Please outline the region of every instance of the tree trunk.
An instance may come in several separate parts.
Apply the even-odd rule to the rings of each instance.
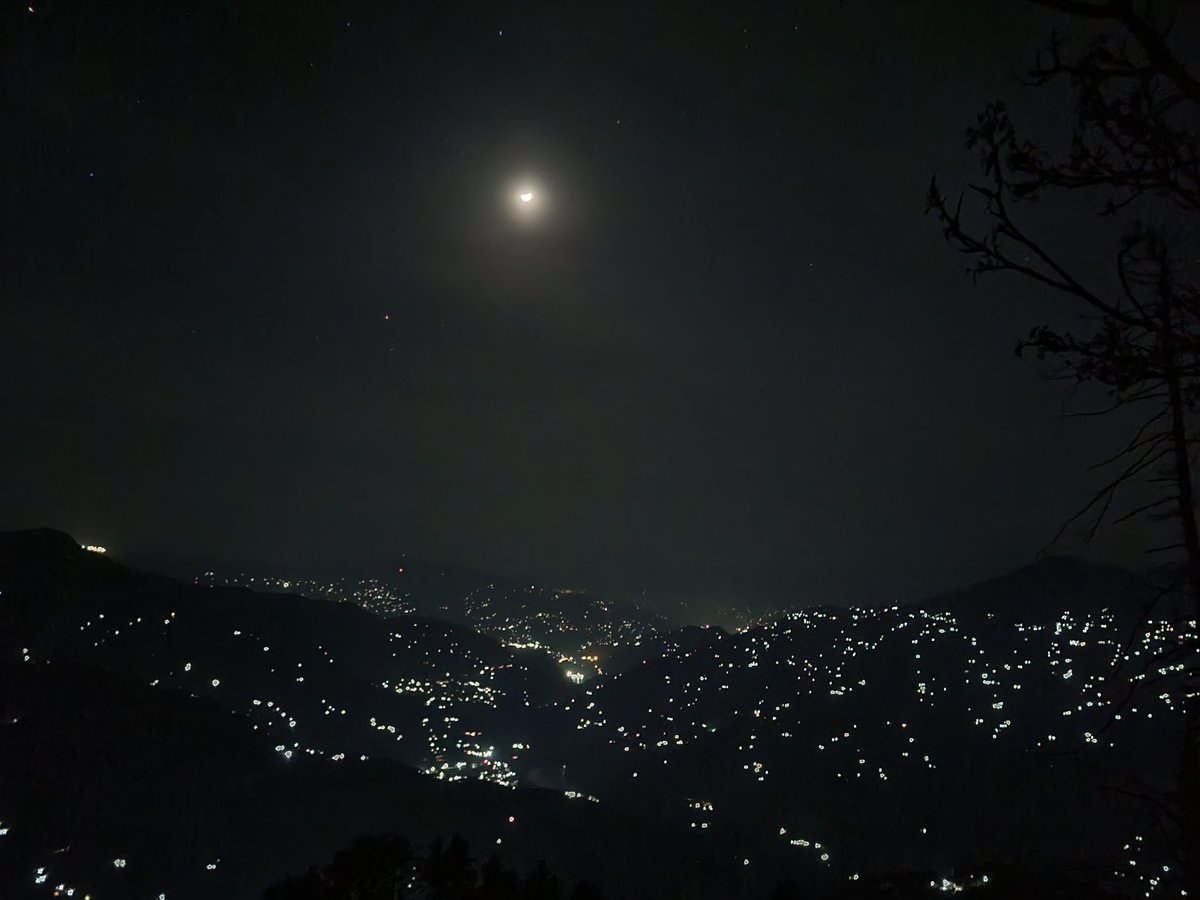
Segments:
[[[1186,415],[1181,379],[1178,369],[1169,309],[1164,301],[1164,331],[1162,341],[1171,418],[1171,434],[1174,472],[1177,491],[1177,511],[1189,567],[1189,595],[1184,606],[1184,620],[1200,620],[1200,538],[1197,528]],[[1184,707],[1184,737],[1176,788],[1182,855],[1182,881],[1188,897],[1200,898],[1200,723],[1195,701],[1187,695],[1186,688],[1182,700]]]

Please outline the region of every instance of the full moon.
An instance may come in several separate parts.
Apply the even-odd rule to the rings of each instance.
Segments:
[[[532,191],[523,191],[519,196],[520,200],[525,203],[531,202],[533,198],[533,195]]]

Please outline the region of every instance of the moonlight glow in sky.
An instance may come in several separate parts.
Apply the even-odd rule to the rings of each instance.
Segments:
[[[961,134],[987,100],[1003,96],[1029,131],[1058,129],[1063,105],[1044,91],[1019,91],[1011,77],[1059,21],[1031,2],[806,3],[802,19],[780,4],[700,4],[686,17],[672,4],[404,4],[359,2],[263,5],[181,0],[174,4],[46,4],[0,11],[6,141],[0,141],[0,206],[12,224],[0,242],[0,406],[2,410],[0,529],[53,525],[108,547],[119,558],[291,563],[434,559],[622,596],[747,603],[894,602],[1026,564],[1093,489],[1085,468],[1125,433],[1117,422],[1061,420],[1062,393],[1011,353],[1013,340],[1048,315],[1044,297],[995,280],[974,287],[922,204],[932,174],[957,187],[976,173]],[[1068,255],[1100,246],[1067,208],[1039,223]],[[1141,560],[1141,541],[1114,530],[1110,556]]]
[[[526,171],[507,181],[503,187],[505,204],[508,208],[510,216],[523,228],[536,226],[540,228],[549,224],[549,218],[551,211],[544,182],[530,171]],[[561,221],[556,224],[561,226]]]

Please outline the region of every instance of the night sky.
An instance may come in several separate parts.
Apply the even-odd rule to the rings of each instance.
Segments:
[[[788,11],[737,4],[466,4],[210,2],[83,4],[6,4],[0,50],[0,528],[53,525],[126,558],[363,562],[405,554],[627,595],[766,604],[914,597],[1028,563],[1087,494],[1086,463],[1105,455],[1120,424],[1059,419],[1065,393],[1011,353],[1029,326],[1071,312],[1015,280],[973,284],[923,205],[931,174],[955,189],[973,172],[962,131],[987,100],[1007,96],[1022,125],[1051,137],[1067,107],[1012,80],[1055,22],[1022,2],[815,0]],[[1087,260],[1089,234],[1069,208],[1042,218],[1065,252]],[[1134,540],[1116,532],[1092,552],[1125,563]]]

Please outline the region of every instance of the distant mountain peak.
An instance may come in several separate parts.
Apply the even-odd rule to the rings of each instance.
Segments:
[[[84,552],[81,544],[66,532],[50,528],[31,529],[0,532],[0,547],[9,552],[19,552],[26,555],[54,555],[71,554]]]
[[[1154,592],[1154,586],[1150,579],[1124,569],[1063,555],[1044,557],[1004,574],[905,605],[929,609],[942,608],[975,613],[1043,614],[1051,610],[1075,609],[1132,608],[1141,604]]]

